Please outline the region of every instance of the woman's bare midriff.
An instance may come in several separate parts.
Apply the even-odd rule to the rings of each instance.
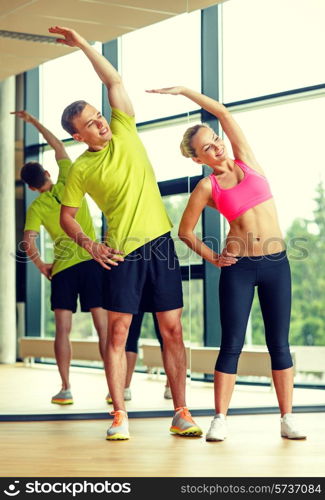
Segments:
[[[227,251],[237,256],[252,256],[267,255],[280,252],[285,249],[285,245],[279,224],[274,200],[270,199],[250,209],[242,215],[230,223],[230,229],[226,241]]]

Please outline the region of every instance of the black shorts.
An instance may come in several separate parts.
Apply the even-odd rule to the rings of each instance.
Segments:
[[[102,266],[94,260],[88,260],[72,266],[54,275],[51,281],[51,309],[66,309],[76,313],[78,294],[82,312],[89,312],[90,308],[103,307],[103,277],[104,275]]]
[[[183,307],[181,272],[178,260],[170,233],[166,233],[140,247],[126,256],[124,261],[109,270],[104,270],[104,308],[112,311],[136,314],[140,311],[151,312],[167,311]]]

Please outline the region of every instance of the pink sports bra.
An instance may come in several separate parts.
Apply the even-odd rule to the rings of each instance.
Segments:
[[[242,181],[232,188],[224,189],[220,187],[215,175],[213,174],[209,175],[212,185],[212,197],[217,208],[227,219],[229,223],[253,207],[273,197],[267,179],[256,171],[238,159],[234,159],[235,163],[244,171],[244,177]]]

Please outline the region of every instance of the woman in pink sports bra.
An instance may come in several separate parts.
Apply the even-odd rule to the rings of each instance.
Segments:
[[[272,374],[281,413],[280,425],[282,438],[303,439],[307,436],[297,428],[292,412],[293,366],[288,343],[291,305],[291,281],[290,268],[270,186],[241,129],[225,106],[218,102],[197,92],[184,87],[172,87],[148,92],[185,96],[216,117],[230,142],[234,159],[229,156],[223,139],[207,125],[201,124],[191,127],[185,132],[181,145],[182,154],[197,163],[211,166],[213,173],[199,182],[190,197],[180,223],[179,236],[188,246],[203,258],[221,269],[219,284],[219,295],[222,336],[220,349],[215,368],[215,401],[216,413],[206,437],[206,441],[222,441],[227,435],[226,417],[236,378],[238,359],[244,343],[247,324],[256,287],[257,289],[265,327],[266,342],[271,358]],[[230,226],[224,250],[219,255],[199,239],[193,232],[203,210],[208,205],[214,207],[228,220]]]

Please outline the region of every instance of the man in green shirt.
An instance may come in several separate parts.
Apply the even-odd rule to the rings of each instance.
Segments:
[[[125,345],[132,316],[142,310],[156,313],[163,342],[163,354],[165,369],[170,383],[175,409],[175,415],[170,429],[172,433],[190,436],[203,434],[201,430],[194,422],[186,406],[185,399],[186,359],[182,335],[181,316],[183,304],[180,268],[170,234],[171,224],[163,204],[153,170],[144,147],[137,133],[133,108],[118,71],[82,37],[73,30],[56,26],[49,29],[51,33],[62,35],[57,41],[66,45],[80,48],[92,64],[99,77],[107,88],[112,112],[110,125],[97,109],[84,101],[77,101],[66,108],[62,116],[62,125],[75,139],[88,145],[88,150],[76,160],[69,173],[61,208],[61,225],[68,235],[82,247],[107,270],[105,280],[105,307],[108,311],[109,330],[107,347],[106,368],[109,388],[114,407],[114,420],[107,432],[107,440],[129,439],[128,423],[123,397],[126,370]],[[106,245],[93,242],[82,230],[76,219],[77,210],[87,191],[107,217],[108,232]]]
[[[31,162],[24,165],[21,171],[21,177],[31,190],[41,193],[31,204],[27,210],[24,233],[24,244],[26,253],[45,277],[51,281],[51,306],[55,316],[56,332],[54,345],[55,355],[62,382],[62,388],[59,393],[52,397],[52,403],[61,404],[72,404],[73,400],[70,387],[69,376],[69,371],[71,356],[71,345],[69,339],[69,335],[72,325],[72,314],[76,312],[78,295],[82,312],[91,312],[94,325],[97,331],[99,339],[99,349],[103,359],[107,335],[107,314],[103,307],[103,269],[90,255],[67,236],[60,225],[60,208],[67,175],[72,163],[66,151],[62,142],[58,139],[33,116],[25,111],[16,111],[15,115],[35,127],[54,150],[59,169],[59,176],[55,185],[52,181],[50,175],[38,162]],[[54,263],[46,263],[41,258],[35,241],[39,234],[41,225],[45,227],[54,243]],[[96,235],[87,203],[83,198],[76,217],[88,238],[95,241]]]

